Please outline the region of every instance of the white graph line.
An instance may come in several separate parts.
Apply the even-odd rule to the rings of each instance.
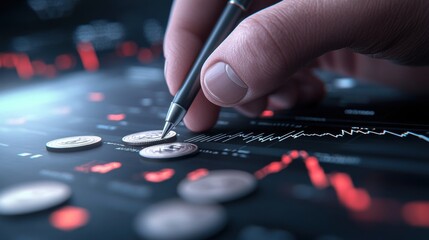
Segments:
[[[295,139],[302,137],[324,137],[326,136],[335,138],[339,138],[343,137],[347,135],[352,136],[357,134],[368,135],[376,135],[380,136],[387,135],[403,138],[410,136],[416,137],[424,141],[429,142],[429,137],[421,134],[419,134],[409,131],[398,133],[386,130],[378,131],[371,130],[353,129],[348,130],[341,130],[339,134],[329,133],[305,133],[305,131],[298,131],[294,130],[288,133],[276,137],[274,132],[265,136],[265,133],[260,133],[255,135],[253,132],[247,133],[241,132],[234,134],[223,134],[223,133],[212,136],[203,134],[193,137],[184,141],[189,142],[222,142],[224,143],[236,139],[240,138],[247,143],[250,143],[255,141],[264,142],[268,142],[277,141],[281,142],[285,140],[290,138]]]

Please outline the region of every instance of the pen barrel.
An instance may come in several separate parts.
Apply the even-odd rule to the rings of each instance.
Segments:
[[[229,0],[229,3],[232,4],[236,5],[242,9],[243,11],[247,10],[247,9],[251,3],[253,1],[251,0]]]
[[[182,107],[187,110],[193,101],[197,94],[200,89],[200,72],[203,65],[206,60],[214,50],[226,37],[234,28],[242,12],[241,8],[229,2],[222,13],[219,19],[208,38],[205,44],[201,50],[194,63],[194,64],[188,73],[182,86],[174,98],[172,102],[176,103]]]

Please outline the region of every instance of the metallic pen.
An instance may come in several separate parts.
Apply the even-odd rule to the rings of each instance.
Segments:
[[[232,30],[235,26],[243,11],[246,11],[252,0],[229,0],[220,17],[195,61],[184,82],[171,103],[165,119],[165,123],[162,134],[163,139],[175,126],[181,122],[201,87],[200,84],[200,72],[203,65],[207,58]]]

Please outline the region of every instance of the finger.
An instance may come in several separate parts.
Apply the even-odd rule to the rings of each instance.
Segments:
[[[283,84],[284,80],[312,59],[326,52],[350,46],[361,51],[372,53],[386,52],[386,57],[401,59],[401,55],[394,51],[403,46],[397,43],[392,51],[385,51],[399,36],[390,34],[403,24],[400,19],[396,19],[396,14],[405,7],[410,10],[408,6],[400,1],[375,1],[365,0],[357,2],[349,1],[312,1],[290,0],[281,2],[258,12],[244,20],[213,53],[203,66],[201,84],[205,95],[213,103],[222,106],[234,106],[241,105],[259,98],[272,92]],[[392,22],[381,21],[392,18]],[[401,13],[402,20],[406,19]],[[388,41],[382,41],[387,37]]]
[[[297,99],[296,105],[311,105],[319,102],[323,99],[326,94],[325,84],[310,71],[308,70],[302,73],[297,79],[297,86],[298,90]]]
[[[292,73],[321,53],[331,48],[332,44],[330,38],[334,35],[333,30],[324,31],[335,27],[326,27],[336,24],[329,17],[321,15],[316,18],[308,18],[308,12],[312,10],[316,12],[318,5],[311,1],[302,1],[293,0],[289,1],[283,1],[258,12],[244,20],[214,52],[205,63],[202,72],[202,88],[207,98],[216,105],[225,106],[235,106],[247,103],[273,92],[285,83]],[[313,36],[321,36],[316,40]],[[300,23],[305,23],[305,27]]]
[[[218,16],[226,2],[213,0],[209,1],[191,0],[176,0],[171,11],[170,18],[164,42],[164,53],[166,61],[164,71],[170,93],[173,95],[177,92],[198,53],[216,21]],[[219,111],[220,110],[211,103],[200,93],[195,99],[188,111],[184,121],[185,125],[191,130],[197,132],[206,130],[213,126],[216,122]],[[267,1],[255,1],[251,7],[255,10],[266,6],[274,2],[273,0]]]
[[[316,103],[323,99],[325,92],[325,86],[323,82],[313,75],[310,69],[305,69],[295,74],[281,87],[268,95],[235,107],[237,111],[249,117],[258,117],[265,110],[282,110],[291,108],[297,105],[307,105]]]
[[[173,5],[164,41],[164,53],[166,61],[164,72],[169,90],[171,94],[175,94],[178,90],[197,55],[222,9],[225,4],[225,1],[211,0],[176,0]]]
[[[248,117],[253,118],[259,116],[267,107],[268,101],[267,97],[262,97],[258,99],[257,99],[239,106],[236,106],[235,109],[242,114]]]
[[[207,130],[214,126],[217,120],[220,109],[221,108],[217,106],[208,101],[203,94],[201,90],[197,95],[189,109],[184,119],[185,124],[188,129],[194,132],[199,132]]]
[[[172,8],[164,42],[164,49],[165,61],[164,72],[169,90],[171,94],[175,94],[181,85],[194,60],[198,54],[222,10],[226,3],[225,1],[211,0],[176,0]],[[263,0],[261,1],[254,1],[251,5],[248,13],[264,8],[278,1],[279,0]]]
[[[241,105],[235,107],[239,112],[249,117],[256,117],[260,115],[265,109],[272,110],[281,110],[290,108],[296,105],[298,97],[298,85],[296,77],[291,77],[284,85],[280,87],[272,93],[257,99]]]
[[[268,97],[268,104],[267,108],[270,110],[280,110],[289,109],[295,106],[298,100],[298,96],[299,92],[297,79],[296,77],[292,77],[291,79],[287,81],[287,84],[286,84],[275,91]]]
[[[326,93],[325,86],[323,82],[312,74],[312,72],[306,69],[292,76],[286,85],[283,86],[268,97],[268,104],[267,108],[271,110],[280,110],[289,109],[297,105],[308,105],[316,103],[321,101]]]
[[[287,82],[286,80],[284,85],[272,93],[249,102],[235,107],[237,111],[249,117],[256,117],[261,115],[264,110],[282,110],[291,108],[297,105],[307,105],[316,103],[321,101],[325,94],[325,85],[321,80],[314,76],[310,69],[306,69],[294,74]]]
[[[427,81],[427,77],[429,74],[429,67],[413,67],[394,64],[390,61],[381,59],[375,59],[361,54],[357,54],[347,49],[342,49],[325,54],[318,59],[318,66],[323,69],[347,76],[350,76],[361,80],[372,81],[392,87],[415,93],[424,92],[429,90],[429,81]]]

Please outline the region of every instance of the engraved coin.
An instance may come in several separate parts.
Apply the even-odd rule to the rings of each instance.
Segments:
[[[71,197],[71,190],[69,186],[63,183],[54,181],[38,181],[36,182],[26,183],[10,187],[0,192],[0,215],[18,215],[36,212],[60,205]]]
[[[194,144],[190,143],[185,143],[178,142],[174,143],[168,143],[155,145],[142,149],[139,153],[142,157],[156,159],[166,159],[177,158],[192,155],[197,153],[198,151],[198,146]]]
[[[238,199],[247,195],[254,191],[256,188],[257,182],[254,176],[246,172],[237,170],[214,170],[216,171],[211,171],[206,175],[196,180],[183,179],[178,186],[178,194],[184,199],[190,202],[199,203],[217,203],[230,201]]]
[[[169,200],[153,205],[138,215],[135,221],[135,227],[136,231],[142,238],[147,239],[169,240],[172,239],[182,240],[189,239],[205,239],[215,234],[224,228],[227,222],[225,210],[221,206],[215,205],[207,205],[193,204],[174,199],[175,200]]]
[[[46,146],[47,150],[55,152],[60,152],[77,151],[89,149],[97,147],[101,145],[102,144],[102,140],[100,137],[96,136],[75,136],[71,137],[62,138],[54,140],[53,140],[47,143],[46,142]]]
[[[171,131],[162,139],[161,140],[162,130],[154,130],[152,131],[148,131],[140,132],[128,135],[123,137],[121,140],[127,144],[137,146],[141,146],[154,144],[158,144],[163,142],[174,141],[176,137],[176,132],[172,131]]]

